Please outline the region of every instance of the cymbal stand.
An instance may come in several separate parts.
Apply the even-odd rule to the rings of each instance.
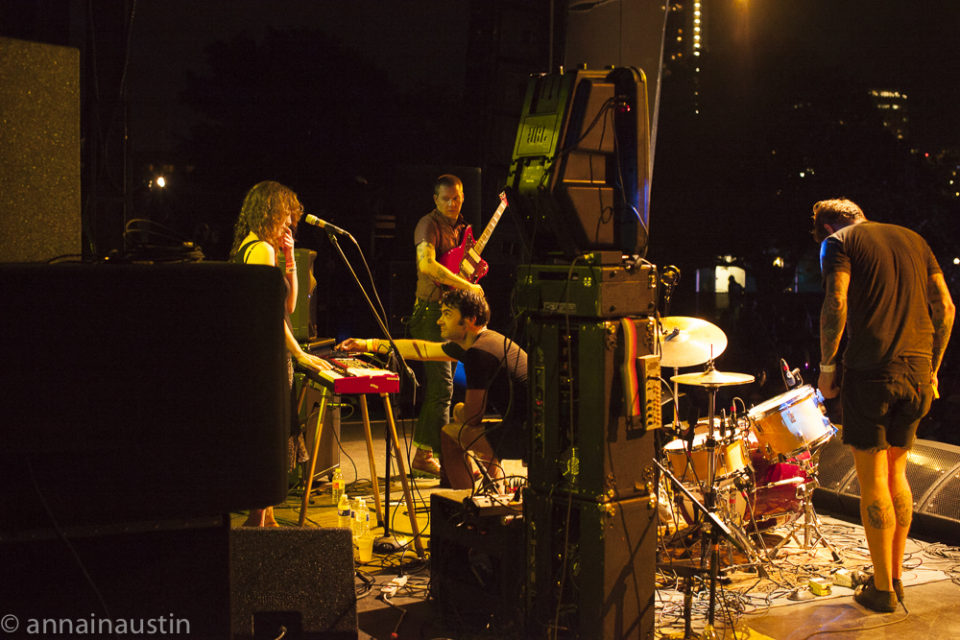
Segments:
[[[714,516],[714,521],[717,508],[716,501],[717,496],[716,477],[716,461],[715,456],[717,443],[714,435],[715,403],[719,385],[710,385],[706,387],[709,395],[708,418],[708,433],[706,441],[706,447],[708,454],[708,475],[707,486],[703,487],[704,499],[704,505],[707,511]],[[708,525],[710,558],[709,567],[709,590],[708,629],[713,630],[715,618],[716,596],[716,588],[720,563],[719,548],[720,529],[711,522]],[[708,370],[714,367],[711,359],[708,363]]]
[[[676,490],[680,492],[690,501],[695,512],[703,513],[704,519],[704,525],[709,527],[711,551],[710,566],[705,572],[702,566],[698,572],[710,574],[710,591],[708,623],[703,637],[715,638],[714,623],[716,596],[716,581],[719,564],[719,542],[721,534],[742,551],[747,552],[741,540],[736,537],[731,530],[716,514],[714,509],[710,508],[708,504],[702,504],[665,465],[654,459],[654,463],[660,470],[663,476],[667,477]],[[684,611],[685,621],[685,638],[692,637],[690,620],[691,610],[685,603]]]

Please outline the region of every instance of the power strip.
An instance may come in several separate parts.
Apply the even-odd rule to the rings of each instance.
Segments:
[[[388,583],[381,586],[380,593],[386,596],[394,596],[398,590],[406,584],[408,579],[407,575],[402,575],[394,578]]]

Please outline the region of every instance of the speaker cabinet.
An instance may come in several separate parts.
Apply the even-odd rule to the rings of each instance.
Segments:
[[[357,615],[354,573],[352,535],[349,529],[333,528],[308,529],[294,528],[253,529],[241,528],[230,531],[230,569],[232,637],[238,640],[285,637],[294,640],[357,639]]]
[[[554,318],[532,318],[528,323],[532,442],[528,477],[532,487],[544,493],[558,491],[574,493],[579,498],[594,500],[622,499],[648,493],[647,483],[652,481],[653,444],[643,416],[627,417],[624,396],[624,381],[621,368],[624,358],[625,339],[619,321]],[[638,356],[652,353],[655,327],[650,318],[628,319],[636,328]]]
[[[55,535],[16,540],[0,537],[0,558],[4,559],[0,579],[0,598],[6,613],[17,614],[20,629],[3,637],[17,638],[54,637],[87,638],[153,637],[197,639],[228,638],[229,618],[228,520],[224,516],[202,520],[154,523],[149,528],[113,527],[66,532],[69,543]],[[109,496],[102,496],[102,501],[109,502]]]
[[[631,639],[652,639],[654,634],[654,582],[657,536],[657,514],[655,505],[645,499],[631,499],[614,502],[596,502],[577,499],[571,495],[552,495],[526,490],[524,494],[524,516],[527,521],[528,568],[527,595],[529,618],[527,637]]]
[[[508,183],[513,190],[510,207],[516,208],[535,259],[560,252],[569,259],[593,250],[619,251],[628,254],[643,254],[647,245],[650,176],[646,78],[642,72],[632,67],[599,71],[582,69],[565,73],[536,76],[529,81],[516,138]]]
[[[317,283],[313,273],[313,265],[317,255],[316,251],[300,248],[296,248],[294,254],[298,283],[296,306],[290,317],[292,333],[298,341],[305,342],[317,336],[317,324],[315,306],[313,302]],[[281,252],[278,256],[279,267],[285,268],[285,262]]]
[[[213,515],[281,502],[287,492],[286,445],[289,429],[289,399],[282,326],[283,281],[279,269],[219,262],[181,265],[0,265],[0,298],[4,307],[0,329],[0,383],[4,396],[4,417],[0,424],[0,503],[5,506],[0,533],[50,528],[49,513],[53,513],[62,528]],[[45,496],[46,507],[36,498],[39,492]]]
[[[0,109],[0,196],[0,260],[7,262],[45,261],[64,254],[78,255],[81,251],[80,114],[80,53],[77,49],[0,37]]]
[[[471,492],[467,490],[431,494],[431,592],[449,629],[478,632],[488,629],[496,629],[508,637],[522,637],[524,614],[522,594],[524,581],[524,522],[521,514],[499,507],[480,509],[464,504],[463,500],[470,497]]]

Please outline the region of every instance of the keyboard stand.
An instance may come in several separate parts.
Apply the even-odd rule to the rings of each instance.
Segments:
[[[380,393],[384,406],[387,426],[390,433],[409,517],[415,547],[418,557],[424,558],[425,554],[416,518],[416,512],[404,464],[391,403],[389,393]],[[313,451],[311,452],[310,469],[306,477],[299,519],[299,526],[305,526],[307,509],[313,481],[326,408],[333,394],[328,386],[316,384],[312,378],[308,377],[308,383],[320,388],[322,392],[320,406],[314,428],[315,434]],[[375,502],[378,526],[384,526],[386,522],[377,477],[368,407],[365,394],[356,394],[360,404]],[[305,395],[302,390],[298,402],[302,405]],[[387,505],[387,517],[389,517],[389,505]],[[385,455],[389,456],[391,452],[387,451]],[[389,482],[390,478],[385,478],[385,482]]]

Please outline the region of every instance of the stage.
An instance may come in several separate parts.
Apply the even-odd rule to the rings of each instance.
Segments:
[[[727,570],[718,590],[715,618],[719,637],[800,640],[810,637],[901,639],[960,636],[960,624],[955,615],[955,603],[960,595],[960,549],[938,543],[912,539],[908,542],[904,576],[905,600],[909,615],[902,608],[892,614],[877,614],[864,609],[852,601],[852,589],[834,584],[829,595],[813,596],[805,586],[810,578],[828,578],[840,568],[855,570],[869,567],[870,562],[861,526],[821,513],[823,533],[842,558],[837,564],[823,546],[805,549],[796,540],[783,545],[776,558],[762,563],[768,577],[758,577],[756,569]],[[459,620],[430,597],[430,561],[419,559],[410,544],[404,553],[374,554],[372,561],[359,565],[356,579],[359,638],[387,638],[395,631],[399,638],[526,638],[518,626],[496,620],[487,629],[485,620],[463,618]],[[373,508],[365,441],[360,422],[343,421],[341,464],[350,496],[362,495]],[[656,637],[684,637],[682,580],[666,570],[657,573],[656,594]],[[430,526],[429,517],[430,495],[442,491],[437,480],[418,478],[412,481],[423,541],[429,556]],[[322,481],[308,513],[308,526],[334,527],[337,523],[336,510],[330,499],[330,484]],[[392,531],[403,540],[410,540],[411,530],[398,477],[394,475],[390,491]],[[706,586],[697,582],[693,595],[691,623],[694,631],[702,631],[707,619],[709,596]],[[300,496],[293,495],[275,512],[282,526],[296,526]],[[384,445],[382,423],[373,423],[375,461],[383,490]],[[408,579],[391,597],[382,593],[401,572]],[[775,530],[763,532],[768,547],[772,548],[782,532]],[[511,471],[523,471],[519,461],[508,461]],[[233,526],[239,526],[244,516],[234,513]],[[737,562],[736,553],[726,551],[726,560]]]

